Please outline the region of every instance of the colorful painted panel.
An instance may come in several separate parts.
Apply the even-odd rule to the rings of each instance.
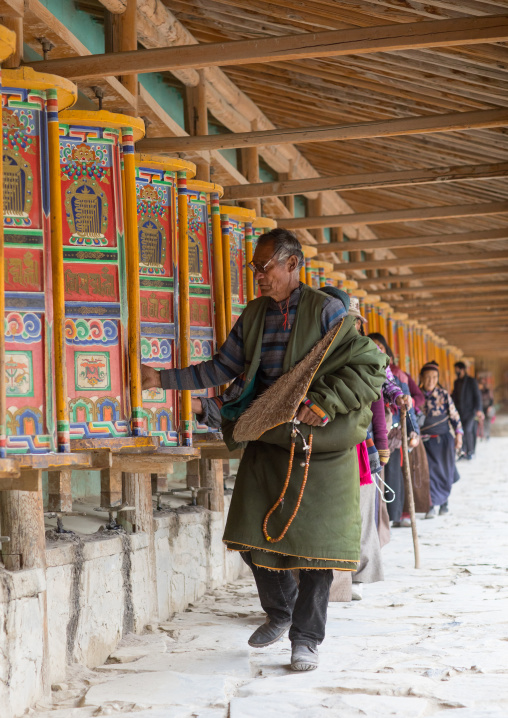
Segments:
[[[2,87],[3,145],[2,149],[4,206],[6,314],[5,319],[6,355],[5,375],[6,379],[7,437],[5,450],[7,454],[42,453],[55,450],[54,395],[52,377],[52,296],[50,244],[47,109],[46,93],[42,90],[33,90],[14,87]]]
[[[175,264],[176,230],[176,173],[137,164],[136,179],[140,263],[139,267],[140,277],[141,352],[142,363],[147,363],[158,369],[175,368],[175,298],[174,294],[176,270]],[[178,446],[178,415],[177,392],[153,389],[143,392],[144,429],[152,435],[158,436],[162,446]]]
[[[143,390],[144,429],[152,435],[159,437],[162,446],[178,446],[178,424],[177,391],[156,389]],[[142,363],[149,364],[157,370],[175,368],[175,345],[173,328],[168,325],[142,324],[141,355]]]
[[[212,282],[211,273],[212,260],[211,253],[212,242],[211,229],[211,221],[208,210],[209,195],[205,192],[189,187],[185,190],[188,200],[189,257],[190,322],[191,326],[191,363],[195,364],[211,358],[214,352],[215,343],[214,339],[213,316]],[[217,389],[213,388],[206,390],[200,390],[192,392],[192,396],[212,397],[216,394]],[[193,433],[205,433],[211,430],[206,426],[193,421]]]
[[[60,151],[62,191],[64,276],[66,321],[65,329],[68,401],[71,439],[120,437],[130,435],[129,422],[128,378],[126,372],[126,332],[127,312],[119,133],[116,129],[65,124],[60,124]]]
[[[232,217],[229,218],[230,234],[230,252],[231,274],[232,296],[232,319],[233,325],[245,307],[247,302],[246,292],[245,259],[245,224]]]

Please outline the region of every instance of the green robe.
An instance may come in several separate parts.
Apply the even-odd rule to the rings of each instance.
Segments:
[[[313,447],[307,483],[299,510],[284,538],[278,543],[266,542],[262,529],[264,518],[280,495],[287,474],[292,424],[285,423],[266,431],[258,440],[247,443],[239,468],[223,539],[230,550],[250,551],[254,564],[272,569],[327,568],[354,570],[359,559],[361,524],[359,504],[360,487],[356,445],[365,439],[371,417],[370,404],[379,397],[385,379],[386,358],[369,338],[360,336],[354,326],[354,318],[346,317],[340,325],[329,350],[312,378],[306,396],[329,416],[328,425],[313,428]],[[243,321],[246,364],[246,384],[241,398],[223,407],[223,431],[226,442],[231,449],[238,446],[232,439],[234,420],[251,402],[255,395],[256,376],[260,361],[264,321],[268,300],[261,297],[248,304]],[[283,371],[287,372],[304,358],[321,337],[321,309],[327,295],[303,285],[302,291],[284,360]],[[302,444],[298,439],[291,478],[282,507],[278,507],[269,519],[268,532],[273,538],[279,535],[295,508],[304,472]],[[299,428],[307,438],[312,428],[303,424]]]

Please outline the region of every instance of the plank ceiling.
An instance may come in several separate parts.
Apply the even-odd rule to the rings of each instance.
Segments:
[[[508,107],[508,48],[505,42],[465,47],[446,48],[230,67],[224,68],[226,73],[262,110],[276,126],[288,128],[395,118]],[[200,42],[204,43],[325,30],[450,18],[508,13],[508,0],[339,0],[163,0],[167,6]],[[299,149],[321,174],[328,175],[504,161],[508,160],[508,128],[502,128],[427,135],[299,145]],[[472,182],[343,192],[343,196],[356,212],[440,205],[508,200],[508,178]],[[482,217],[381,225],[374,229],[380,238],[465,231],[506,227],[506,214]],[[466,245],[397,249],[396,256],[403,257],[499,250],[508,250],[508,239]],[[492,280],[502,281],[504,277],[494,274],[498,262],[492,264]],[[442,271],[439,265],[417,271]],[[467,265],[467,269],[489,266],[483,263]]]

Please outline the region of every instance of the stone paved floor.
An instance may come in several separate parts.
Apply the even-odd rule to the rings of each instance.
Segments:
[[[38,718],[84,718],[107,715],[128,715],[132,718],[319,718],[323,717],[418,718],[449,715],[455,718],[507,718],[508,708],[508,438],[495,438],[480,446],[474,462],[460,462],[462,478],[452,491],[450,515],[430,521],[418,520],[423,568],[414,570],[410,529],[393,529],[391,543],[383,549],[386,581],[365,587],[364,601],[330,605],[327,639],[321,649],[321,669],[305,676],[289,672],[290,645],[287,639],[264,650],[250,650],[245,641],[263,619],[252,583],[248,578],[214,592],[166,624],[152,627],[151,634],[129,637],[104,666],[92,671],[75,667],[66,683],[53,695],[54,709],[37,713]]]

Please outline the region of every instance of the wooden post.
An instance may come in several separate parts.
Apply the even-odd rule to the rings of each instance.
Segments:
[[[114,469],[101,469],[101,486],[100,507],[119,506],[122,502],[122,475],[121,471]]]
[[[210,198],[211,210],[212,238],[213,254],[213,282],[215,313],[215,329],[217,348],[220,348],[224,343],[227,337],[226,322],[225,297],[225,284],[223,258],[223,252],[219,194],[213,191]]]
[[[308,212],[309,216],[323,217],[323,197],[322,193],[319,193],[317,199],[308,199]],[[324,231],[324,227],[319,227],[319,228],[312,230],[311,233],[316,239],[319,244],[324,244],[326,241],[326,239]]]
[[[65,301],[63,243],[63,223],[61,189],[60,147],[59,134],[58,105],[57,91],[53,89],[47,89],[49,169],[51,233],[51,256],[53,291],[53,330],[55,373],[54,377],[55,385],[57,429],[57,441],[58,453],[70,453],[70,429],[68,404],[65,334]]]
[[[185,86],[185,128],[189,135],[208,135],[208,112],[206,96],[206,81],[203,69],[201,69],[197,71],[200,80],[196,86]],[[203,160],[196,162],[196,179],[210,182],[210,161]],[[210,154],[207,151],[205,154],[210,158]]]
[[[124,165],[125,198],[124,202],[125,216],[125,236],[128,284],[128,341],[130,380],[131,418],[131,430],[133,436],[140,436],[144,434],[141,376],[140,323],[139,251],[139,245],[137,219],[137,202],[135,176],[135,162],[133,132],[131,128],[122,128],[122,145]]]
[[[55,511],[68,512],[72,511],[72,497],[71,484],[72,470],[63,470],[61,471],[48,471],[48,511]]]
[[[225,302],[225,312],[226,334],[230,334],[232,322],[232,299],[231,276],[230,251],[230,225],[228,215],[221,215],[222,247],[223,271],[224,284]]]
[[[0,491],[0,523],[2,534],[9,537],[11,541],[0,544],[3,562],[7,570],[46,569],[46,549],[41,469],[23,472],[22,478],[34,484],[34,491]],[[49,646],[46,589],[41,592],[43,626],[42,667],[42,684],[44,693],[49,694]]]
[[[200,482],[200,486],[212,488],[211,492],[201,492],[198,496],[198,504],[204,506],[212,511],[224,512],[224,490],[223,485],[224,477],[222,460],[218,459],[199,459]]]
[[[2,554],[5,567],[9,570],[15,570],[46,567],[44,522],[42,488],[42,471],[36,470],[24,472],[25,475],[30,474],[29,479],[34,481],[37,490],[31,491],[0,491],[0,524],[2,528],[2,533],[10,537],[10,542],[2,544]]]
[[[128,505],[136,507],[134,511],[122,512],[118,515],[118,521],[128,532],[148,534],[148,592],[150,603],[150,615],[156,617],[158,612],[157,607],[157,589],[154,526],[151,484],[151,473],[132,473],[124,472],[123,477],[123,501]],[[124,461],[128,466],[128,458]]]
[[[259,152],[257,147],[250,147],[241,150],[241,169],[242,173],[247,179],[249,184],[256,184],[260,182],[259,167]],[[259,217],[261,214],[261,199],[248,199],[242,203],[244,207],[254,210]],[[252,131],[257,131],[258,127],[257,120],[252,120],[251,127]]]
[[[16,33],[16,46],[14,52],[2,63],[2,67],[6,69],[16,69],[20,66],[23,59],[23,41],[24,37],[23,30],[23,16],[2,16],[2,25]]]
[[[193,487],[200,487],[200,463],[199,459],[193,459],[186,464],[186,484],[188,488]]]
[[[178,191],[178,219],[179,223],[178,240],[179,268],[179,301],[180,325],[179,329],[180,351],[180,368],[190,367],[190,301],[189,278],[189,243],[188,220],[187,179],[185,171],[179,171],[177,175]],[[192,420],[191,397],[190,391],[181,391],[181,407],[180,426],[182,445],[192,447]]]
[[[112,15],[112,19],[114,30],[114,42],[116,45],[115,51],[121,52],[126,51],[137,51],[137,0],[126,0],[125,11],[121,14],[116,14]],[[138,85],[138,74],[120,75],[120,81],[134,97],[137,105]],[[137,107],[135,109],[137,113]]]

